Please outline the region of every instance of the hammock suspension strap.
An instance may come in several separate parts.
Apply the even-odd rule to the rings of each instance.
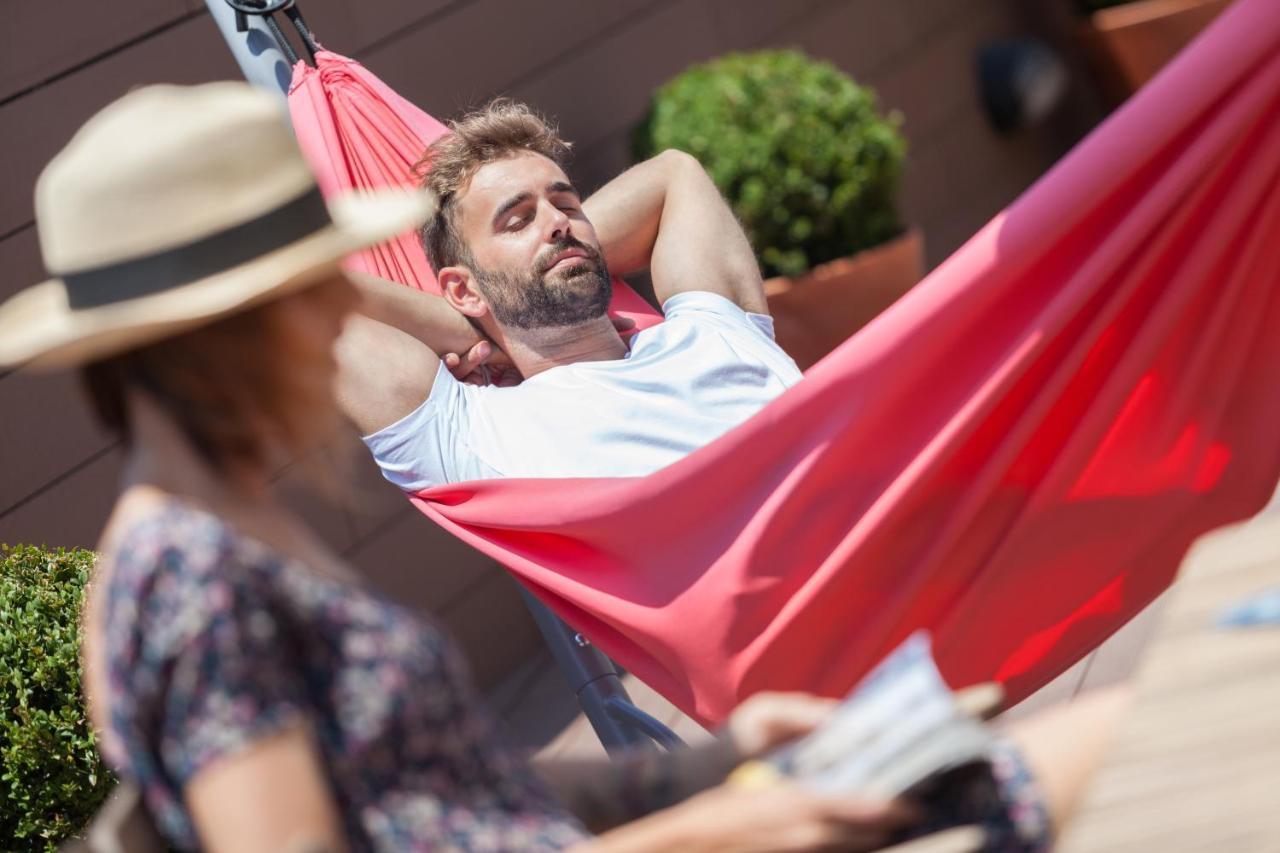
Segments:
[[[307,64],[315,68],[316,63],[316,53],[320,48],[294,0],[224,0],[235,12],[237,31],[243,33],[249,30],[248,16],[260,17],[272,35],[278,47],[290,64],[296,64],[300,59],[299,55],[287,38],[274,17],[276,13],[282,13],[290,22],[298,33],[307,57]]]

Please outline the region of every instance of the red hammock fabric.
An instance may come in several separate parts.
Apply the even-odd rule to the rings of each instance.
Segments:
[[[955,686],[994,677],[1015,701],[1061,672],[1135,614],[1170,583],[1182,555],[1197,535],[1263,507],[1280,473],[1280,80],[1280,20],[1272,0],[1240,0],[1183,56],[902,301],[816,366],[801,383],[745,425],[669,468],[643,479],[490,481],[435,488],[412,498],[426,515],[507,566],[557,613],[673,702],[702,721],[719,721],[743,697],[764,687],[841,694],[910,631],[932,628],[941,669]],[[399,180],[439,126],[349,61],[325,54],[318,72],[300,69],[291,98],[295,126],[327,189]],[[420,286],[431,286],[409,239],[364,259],[376,272]]]

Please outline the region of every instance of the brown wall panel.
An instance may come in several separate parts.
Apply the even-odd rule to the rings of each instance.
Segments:
[[[359,43],[361,51],[376,41],[398,36],[407,28],[430,19],[447,9],[465,7],[475,0],[391,0],[362,0],[358,3],[353,3],[348,0],[327,0],[331,4],[346,6],[352,19],[352,35]],[[343,47],[335,43],[335,49],[342,51]]]
[[[341,491],[330,494],[301,463],[294,463],[288,467],[274,483],[275,493],[331,548],[340,554],[348,550],[355,544],[354,532],[345,508]],[[323,459],[312,462],[318,466],[324,464]]]
[[[122,454],[117,448],[108,451],[63,479],[47,485],[46,489],[16,509],[0,518],[0,542],[69,547],[93,548],[109,514],[120,477]]]
[[[362,61],[396,90],[441,119],[450,118],[462,109],[489,99],[534,70],[565,56],[589,50],[620,22],[653,4],[655,0],[617,0],[607,3],[573,0],[552,4],[513,3],[502,0],[477,0],[415,32],[362,57]],[[554,98],[547,102],[537,102],[538,107],[555,115],[560,102]]]
[[[428,612],[439,613],[444,611],[470,588],[488,576],[502,571],[493,562],[450,535],[407,504],[402,512],[348,555],[348,559],[382,591],[409,606]]]
[[[831,0],[714,0],[711,5],[716,27],[727,49],[739,50],[753,48],[764,42],[773,41],[778,32],[788,27],[797,25],[818,12],[823,5],[828,4]]]
[[[962,200],[971,199],[989,187],[993,180],[1004,183],[1011,197],[1035,181],[1052,159],[1051,148],[1040,138],[1028,136],[1007,139],[999,137],[975,111],[960,112],[945,128],[945,138],[935,141],[935,147],[942,151],[948,162],[956,195]]]
[[[44,280],[45,272],[41,259],[36,229],[32,226],[20,230],[4,240],[0,240],[0,302],[26,287]]]
[[[886,108],[900,110],[906,118],[905,129],[911,139],[919,144],[926,144],[952,119],[959,114],[980,115],[981,109],[976,80],[976,55],[984,42],[1006,35],[1002,17],[990,11],[992,7],[984,5],[975,10],[975,14],[963,17],[954,28],[932,34],[919,51],[912,51],[883,72],[875,74],[869,82],[876,87]]]
[[[360,542],[373,535],[393,518],[403,513],[409,504],[404,494],[385,479],[363,443],[354,438],[340,450],[342,457],[339,464],[344,490],[343,501],[351,521],[356,542]]]
[[[131,0],[115,3],[98,0],[58,0],[54,2],[22,2],[15,0],[3,6],[3,25],[0,29],[0,101],[110,51],[127,42],[191,13],[184,0]]]
[[[850,0],[850,2],[832,3],[820,7],[781,32],[775,41],[800,48],[817,57],[829,60],[861,81],[866,83],[866,78],[892,58],[912,48],[913,29],[894,3],[886,3],[879,0]],[[957,4],[967,0],[956,0]]]
[[[476,682],[482,690],[490,689],[542,647],[541,637],[525,606],[515,581],[503,572],[494,572],[468,591],[450,607],[438,614],[437,619],[460,644],[470,660]]]
[[[110,443],[106,434],[98,428],[79,390],[77,377],[69,373],[33,375],[20,371],[0,379],[0,491],[0,515],[56,477],[71,469]]]
[[[918,226],[931,216],[942,210],[948,210],[957,203],[954,189],[955,177],[945,148],[941,146],[913,146],[909,150],[900,193],[900,212],[905,223]]]
[[[629,129],[597,142],[589,148],[576,148],[569,166],[569,172],[575,183],[585,192],[590,193],[632,165],[631,136]]]
[[[655,11],[577,53],[546,73],[515,83],[508,94],[541,106],[558,119],[566,136],[585,149],[632,127],[647,110],[653,88],[692,63],[717,55],[723,49],[710,6],[699,0],[682,0],[656,6]]]
[[[68,142],[76,129],[95,112],[136,85],[158,82],[192,83],[240,76],[212,21],[203,15],[10,103],[0,107],[0,139],[4,140],[5,154],[0,163],[0,233],[5,234],[33,220],[32,190],[37,176],[51,157]]]
[[[1022,0],[899,0],[892,4],[900,18],[906,22],[918,43],[911,45],[912,53],[927,48],[927,43],[922,40],[931,33],[961,26],[965,20],[978,16],[991,14],[1006,22],[1013,22],[1013,9],[1031,5]]]
[[[349,56],[358,56],[376,42],[420,34],[418,28],[433,20],[445,10],[465,7],[476,0],[338,0],[304,0],[299,5],[318,42],[324,47]]]

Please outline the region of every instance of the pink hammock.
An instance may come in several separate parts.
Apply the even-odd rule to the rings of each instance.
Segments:
[[[412,496],[422,512],[512,570],[538,597],[625,667],[703,722],[719,720],[744,696],[763,688],[842,693],[909,632],[924,625],[935,633],[940,666],[953,685],[998,678],[1015,701],[1060,673],[1129,619],[1171,582],[1181,557],[1197,535],[1260,509],[1280,476],[1280,23],[1273,0],[1239,0],[1192,48],[902,301],[808,372],[806,380],[724,438],[646,479],[473,481]],[[348,59],[322,53],[318,71],[299,67],[290,98],[295,126],[326,191],[399,182],[441,127]],[[379,274],[426,289],[434,286],[416,240],[411,236],[354,261]]]

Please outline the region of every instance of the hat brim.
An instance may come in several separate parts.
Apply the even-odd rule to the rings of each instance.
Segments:
[[[26,364],[33,369],[49,370],[76,366],[123,352],[199,326],[317,282],[348,254],[391,239],[426,220],[433,210],[429,195],[417,191],[388,190],[337,197],[329,202],[332,224],[306,237],[223,272],[160,293],[93,308],[73,310],[69,307],[66,288],[57,278],[22,291],[0,307],[0,365]]]

